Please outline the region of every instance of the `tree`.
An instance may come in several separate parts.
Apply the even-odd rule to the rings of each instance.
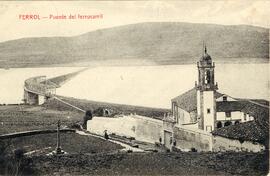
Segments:
[[[83,119],[83,126],[82,124],[83,129],[86,129],[87,127],[87,122],[88,120],[92,120],[92,111],[91,110],[87,110]]]

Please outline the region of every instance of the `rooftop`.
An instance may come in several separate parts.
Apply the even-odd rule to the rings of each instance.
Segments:
[[[211,133],[214,135],[220,136],[232,139],[247,141],[256,142],[267,145],[269,136],[268,133],[269,129],[268,131],[266,131],[259,125],[254,121],[251,121],[247,122],[234,125],[228,126],[221,128],[216,129]]]
[[[216,129],[211,134],[216,135],[228,138],[242,140],[247,141],[258,142],[262,144],[264,144],[268,146],[269,136],[269,108],[261,105],[255,104],[249,101],[246,101],[244,107],[240,110],[245,113],[249,114],[254,117],[255,120],[225,127]]]
[[[236,111],[240,111],[250,102],[246,101],[223,101],[221,102],[216,102],[216,107],[217,112],[225,112]]]
[[[172,99],[171,101],[176,103],[178,107],[179,107],[188,112],[191,112],[197,110],[197,91],[195,87],[192,89],[191,89],[184,93]],[[222,96],[223,94],[216,92],[216,98],[218,98]]]

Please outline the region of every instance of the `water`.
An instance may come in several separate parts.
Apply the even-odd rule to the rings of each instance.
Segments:
[[[56,68],[19,68],[4,70],[6,69],[0,69],[0,80],[1,84],[0,89],[0,103],[12,104],[13,103],[22,103],[24,81],[28,78],[36,76],[43,76],[52,77],[78,70],[80,68],[71,68],[60,67]]]
[[[149,66],[115,67],[95,67],[85,71],[68,82],[55,92],[60,95],[84,99],[125,104],[137,105],[155,107],[169,108],[171,99],[194,87],[194,83],[197,79],[197,69],[196,65],[171,65],[169,66]],[[269,100],[269,64],[216,64],[215,79],[219,86],[219,92],[227,94],[234,97],[245,98],[260,98]],[[82,68],[65,67],[61,68],[25,68],[4,70],[0,70],[0,79],[1,83],[0,92],[0,103],[20,103],[23,95],[23,83],[25,79],[32,76],[47,75],[47,77],[51,77],[79,70]]]

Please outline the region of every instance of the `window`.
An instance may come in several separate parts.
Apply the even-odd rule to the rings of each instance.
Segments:
[[[211,111],[210,112],[210,108],[209,109],[208,107],[207,112],[209,115]]]
[[[247,118],[247,114],[244,113],[244,120],[245,122]]]
[[[221,128],[222,126],[222,122],[218,121],[220,122],[217,122],[217,128]]]
[[[205,78],[204,82],[205,84],[209,84],[210,82],[210,76],[211,78],[210,70],[206,70],[205,74]]]
[[[231,112],[225,112],[225,116],[227,117],[231,117]]]
[[[224,96],[223,99],[223,101],[227,101],[227,96]]]

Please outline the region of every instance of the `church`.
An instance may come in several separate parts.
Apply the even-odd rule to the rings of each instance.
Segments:
[[[211,56],[208,54],[206,46],[204,46],[204,51],[202,56],[197,63],[198,76],[198,80],[193,88],[171,100],[172,111],[171,121],[169,121],[164,118],[164,142],[166,147],[170,147],[165,140],[171,137],[174,142],[170,149],[178,149],[182,150],[191,149],[201,151],[243,151],[258,152],[269,148],[269,103],[267,100],[257,99],[249,99],[235,98],[218,91],[218,84],[215,80],[215,64],[212,60]],[[172,124],[168,127],[168,123]]]
[[[254,120],[254,117],[247,112],[241,111],[247,103],[248,101],[236,98],[231,97],[225,94],[218,92],[218,84],[215,80],[215,64],[212,60],[211,56],[207,53],[207,49],[205,45],[203,55],[197,63],[198,75],[198,81],[195,82],[195,87],[188,91],[172,99],[172,113],[177,125],[184,126],[192,128],[197,128],[209,132],[222,127],[241,123]]]
[[[162,145],[169,150],[194,151],[210,151],[214,152],[227,151],[239,151],[258,152],[269,149],[269,102],[265,100],[251,99],[242,99],[229,96],[218,91],[218,85],[215,81],[215,65],[205,46],[202,56],[197,63],[198,75],[198,80],[193,88],[171,100],[172,109],[170,113],[165,113],[163,117],[150,117],[137,114],[124,115],[114,118],[100,117],[87,122],[87,130],[97,134],[103,134],[105,129],[112,133],[122,136],[129,136],[139,141],[151,143],[158,145]],[[107,116],[106,113],[102,112],[103,116]]]

